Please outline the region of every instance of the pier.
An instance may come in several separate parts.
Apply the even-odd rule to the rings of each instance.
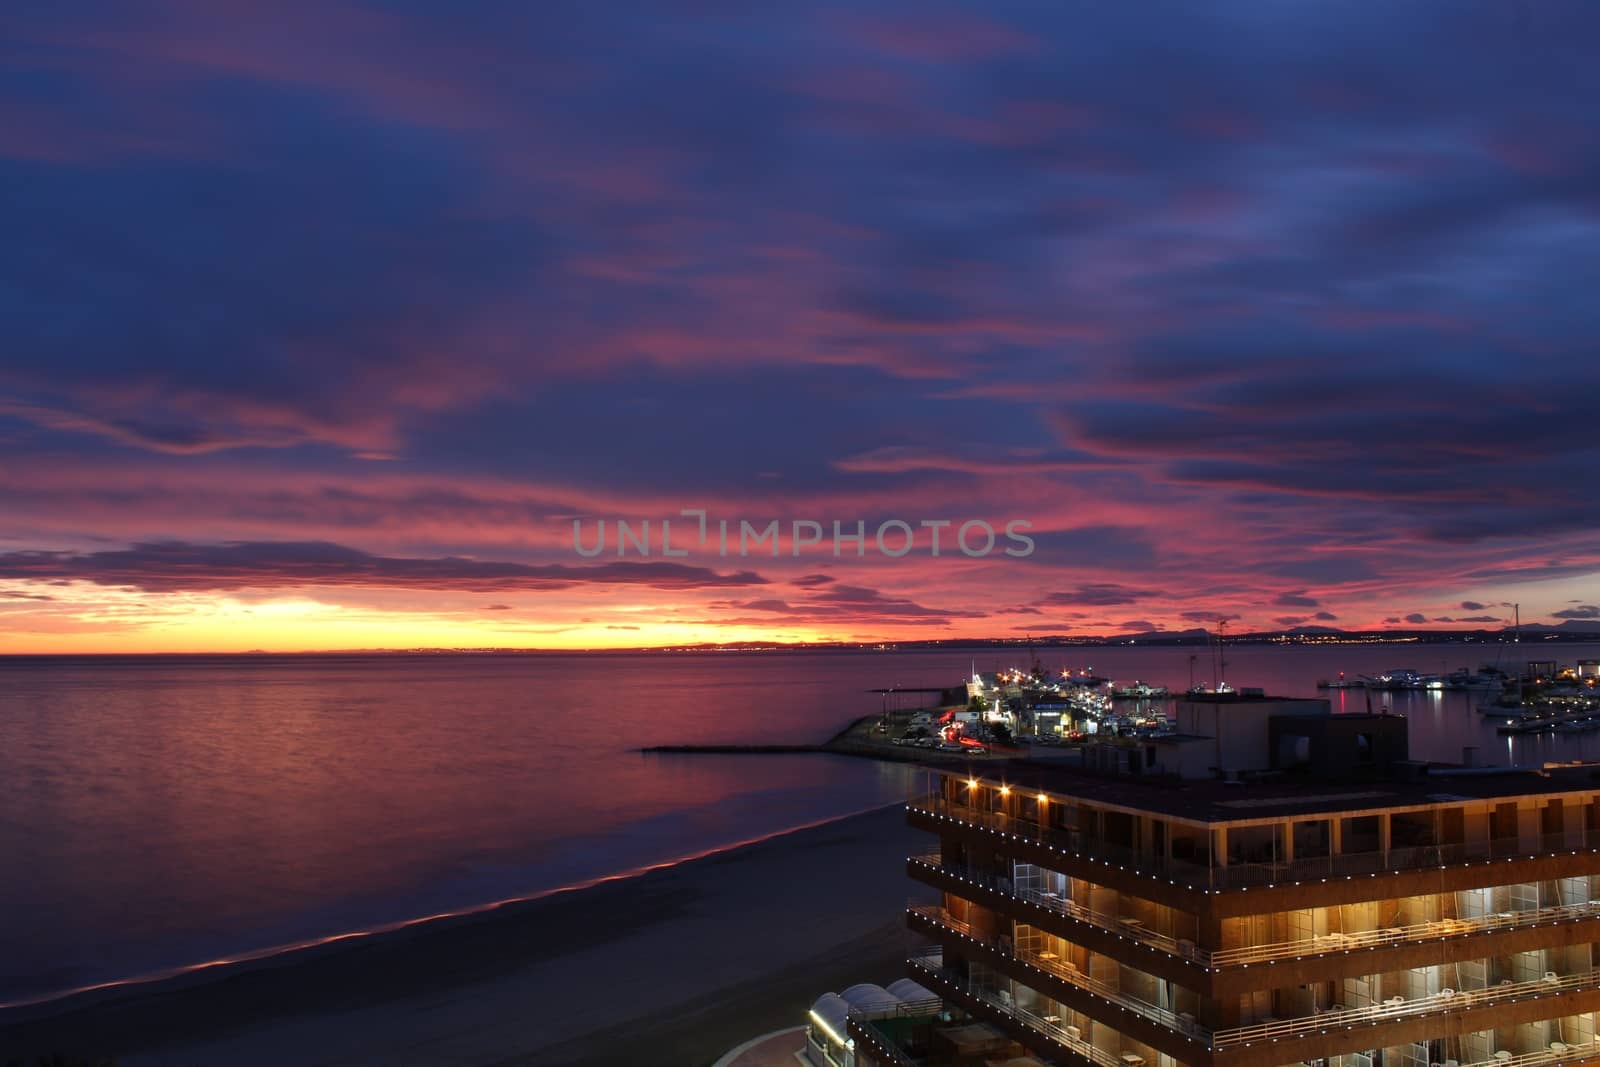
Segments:
[[[928,764],[935,763],[969,764],[976,760],[1003,759],[1018,753],[1011,749],[991,746],[988,752],[966,750],[959,752],[895,745],[891,740],[897,729],[904,730],[911,711],[888,713],[888,731],[878,731],[886,716],[878,714],[863,716],[825,742],[814,744],[760,744],[714,743],[656,745],[640,749],[640,753],[660,755],[763,755],[826,754],[872,759],[883,762]]]

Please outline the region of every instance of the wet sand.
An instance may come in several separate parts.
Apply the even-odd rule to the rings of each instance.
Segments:
[[[796,832],[687,863],[458,920],[448,920],[286,957],[273,964],[122,991],[32,1019],[0,1016],[0,1061],[46,1053],[116,1058],[119,1067],[229,1063],[238,1067],[260,1064],[603,1065],[618,1064],[705,1065],[750,1036],[799,1023],[818,994],[862,980],[887,982],[904,974],[903,960],[912,942],[900,914],[916,887],[904,875],[904,857],[927,846],[927,838],[907,829],[899,807]]]

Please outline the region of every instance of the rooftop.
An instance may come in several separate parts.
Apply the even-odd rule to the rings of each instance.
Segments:
[[[1171,777],[1103,774],[1034,760],[989,761],[971,768],[971,776],[990,782],[1001,782],[1026,791],[1040,791],[1100,804],[1164,815],[1195,822],[1221,823],[1423,806],[1445,803],[1600,790],[1600,764],[1566,764],[1532,768],[1451,768],[1418,764],[1403,765],[1416,777],[1388,777],[1344,782],[1308,779],[1289,775],[1261,775],[1245,782],[1229,782],[1219,779],[1178,780]],[[961,779],[969,776],[945,766],[936,769]]]

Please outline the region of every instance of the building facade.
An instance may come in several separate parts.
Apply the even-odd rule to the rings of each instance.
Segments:
[[[942,1013],[889,1020],[853,1012],[846,1025],[860,1064],[1017,1063],[1109,1067],[1432,1067],[1523,1067],[1600,1062],[1594,1015],[1600,1007],[1600,784],[1588,766],[1531,772],[1434,771],[1410,764],[1377,781],[1264,778],[1253,783],[1114,777],[1014,764],[973,776],[930,771],[930,790],[907,806],[909,822],[932,835],[933,849],[906,862],[910,878],[938,895],[938,903],[910,907],[907,922],[931,944],[908,964],[911,978],[943,1000]],[[1003,1039],[1010,1051],[967,1059],[941,1045],[940,1030],[975,1024]]]

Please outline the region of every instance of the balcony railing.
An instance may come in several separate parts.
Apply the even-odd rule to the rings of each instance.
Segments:
[[[1600,971],[1589,970],[1566,976],[1549,976],[1535,981],[1505,982],[1480,990],[1465,991],[1447,990],[1425,997],[1412,999],[1394,998],[1371,1006],[1324,1012],[1316,1015],[1261,1023],[1218,1031],[1214,1035],[1213,1046],[1218,1049],[1260,1041],[1310,1035],[1341,1027],[1378,1023],[1443,1012],[1455,1013],[1536,996],[1600,989]]]
[[[914,970],[919,970],[937,981],[941,981],[987,1004],[1020,1023],[1031,1032],[1046,1038],[1103,1067],[1126,1067],[1117,1053],[1098,1048],[1072,1031],[1056,1016],[1044,1016],[1016,1005],[1008,993],[973,978],[965,977],[942,967],[942,953],[936,950],[915,956],[908,961]]]
[[[852,1007],[847,1011],[847,1017],[853,1019],[878,1021],[876,1020],[907,1018],[926,1018],[938,1015],[943,1009],[943,1001],[935,997],[923,1000],[910,1002],[902,1001],[892,1006],[862,1008]]]
[[[1469,843],[1397,846],[1384,850],[1340,853],[1311,858],[1204,864],[1091,837],[1076,829],[1044,825],[1027,815],[990,810],[954,802],[936,793],[907,803],[910,810],[984,829],[998,837],[1032,842],[1056,851],[1138,874],[1145,874],[1198,889],[1231,889],[1317,881],[1330,878],[1395,872],[1489,860],[1530,857],[1600,849],[1600,831],[1581,830],[1544,835],[1524,845],[1521,838],[1491,838]]]
[[[1250,947],[1219,950],[1208,955],[1214,966],[1224,966],[1432,940],[1567,921],[1600,917],[1600,901],[1588,901],[1580,904],[1546,907],[1467,918],[1450,918],[1390,928],[1320,935],[1313,938]]]
[[[898,1067],[923,1067],[928,1061],[924,1058],[914,1057],[896,1042],[894,1037],[869,1022],[861,1023],[861,1032],[866,1038],[867,1050],[871,1052],[873,1062],[886,1062]]]
[[[977,936],[970,925],[952,916],[944,909],[936,905],[913,905],[908,909],[936,925],[969,941],[1005,955],[1165,1027],[1209,1042],[1210,1032],[1196,1022],[1191,1016],[1167,1010],[1125,993],[1117,986],[1083,973],[1070,962],[1059,958],[1056,954],[1022,945],[1008,947],[998,938],[990,939]]]
[[[875,1035],[877,1042],[893,1061],[903,1067],[916,1067],[918,1061],[897,1044],[894,1037],[877,1024],[888,1020],[905,1019],[931,1019],[939,1015],[944,1009],[943,1001],[936,997],[930,999],[864,1008],[851,1007],[846,1017],[864,1028],[870,1028]]]
[[[1504,1058],[1492,1058],[1463,1065],[1461,1067],[1542,1067],[1600,1056],[1600,1037],[1586,1042],[1564,1043],[1561,1049],[1546,1049],[1535,1052],[1509,1055]]]
[[[1022,900],[1093,926],[1113,935],[1129,938],[1174,955],[1194,960],[1203,964],[1208,963],[1207,954],[1194,947],[1191,942],[1182,942],[1119,917],[1097,912],[1059,894],[1014,886],[996,877],[967,868],[954,867],[944,864],[939,853],[933,852],[909,858],[912,862],[1007,896]]]
[[[1370,1006],[1349,1008],[1213,1031],[1208,1029],[1186,1014],[1172,1012],[1125,993],[1119,988],[1082,973],[1075,966],[1052,955],[1025,947],[1006,948],[998,938],[988,939],[975,936],[970,925],[952,917],[937,905],[919,905],[910,909],[959,938],[998,952],[1188,1037],[1208,1042],[1215,1050],[1262,1041],[1307,1036],[1333,1030],[1447,1012],[1453,1013],[1534,997],[1578,991],[1600,990],[1600,970],[1593,969],[1564,976],[1551,973],[1537,980],[1519,982],[1505,981],[1482,990],[1443,990],[1436,994],[1410,999],[1395,997]]]
[[[1004,884],[999,878],[973,870],[944,865],[939,852],[910,857],[910,861],[1046,909],[1208,967],[1217,968],[1437,940],[1474,934],[1600,917],[1600,900],[1498,913],[1469,918],[1451,918],[1373,930],[1323,934],[1311,938],[1211,951],[1154,931],[1141,924],[1090,909],[1061,895]]]

